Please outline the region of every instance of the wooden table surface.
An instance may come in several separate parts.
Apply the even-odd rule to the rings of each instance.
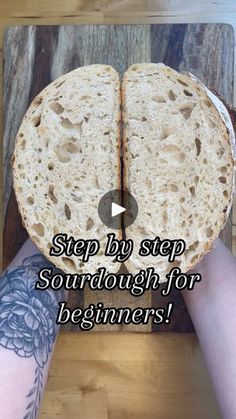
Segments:
[[[234,33],[232,27],[226,24],[209,23],[211,24],[189,24],[79,25],[49,25],[11,26],[5,32],[3,49],[4,67],[4,193],[4,205],[3,268],[7,267],[27,238],[27,233],[20,216],[12,184],[11,158],[15,142],[15,137],[24,114],[34,97],[53,80],[79,66],[97,63],[109,64],[117,70],[122,78],[128,66],[140,62],[162,62],[181,72],[189,71],[198,77],[206,86],[219,94],[227,104],[232,106],[233,92]],[[194,332],[194,328],[180,292],[173,289],[168,297],[161,297],[161,288],[157,291],[148,290],[141,296],[132,297],[128,291],[119,290],[95,292],[86,286],[83,291],[69,291],[68,306],[72,309],[79,307],[87,307],[92,303],[96,305],[101,300],[106,306],[135,308],[139,307],[166,307],[172,301],[174,306],[170,324],[155,325],[150,320],[147,324],[95,325],[93,331],[105,331],[170,332]],[[230,216],[222,232],[222,239],[231,250],[232,240],[232,217]],[[71,323],[62,326],[62,330],[80,330],[80,326]]]
[[[203,361],[197,338],[193,335],[164,335],[109,333],[80,334],[62,333],[58,339],[53,359],[47,388],[41,411],[40,418],[55,419],[73,418],[84,419],[119,419],[123,418],[150,419],[219,419],[219,415]],[[164,23],[221,22],[229,23],[236,29],[236,4],[234,0],[219,0],[218,2],[206,0],[194,1],[184,0],[176,2],[170,1],[100,0],[88,1],[76,0],[40,1],[0,0],[0,53],[2,58],[2,41],[4,29],[7,25],[26,24],[68,24],[91,23]],[[236,210],[233,214],[233,250],[236,255]]]

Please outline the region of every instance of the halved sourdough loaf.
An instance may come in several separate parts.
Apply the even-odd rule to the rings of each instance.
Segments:
[[[182,75],[162,64],[135,64],[125,72],[122,88],[123,122],[123,148],[121,144],[120,129],[120,86],[118,73],[111,67],[104,65],[92,65],[79,68],[57,79],[43,90],[35,99],[26,113],[18,133],[13,158],[13,174],[15,191],[23,221],[32,239],[47,257],[65,272],[95,272],[103,265],[110,273],[118,270],[112,259],[104,256],[105,236],[112,231],[102,224],[98,216],[98,204],[101,197],[110,190],[123,186],[131,192],[137,201],[139,209],[138,217],[132,225],[125,230],[126,238],[134,240],[134,251],[126,265],[131,274],[153,265],[163,281],[171,266],[179,266],[183,272],[191,269],[212,246],[226,220],[232,201],[234,161],[231,142],[235,139],[233,129],[228,113],[223,104],[192,75]],[[49,252],[53,236],[60,232],[78,239],[96,239],[100,241],[101,252],[84,265],[78,257],[50,257]],[[184,239],[188,250],[171,265],[165,257],[138,257],[139,243],[146,238],[153,239],[158,236],[162,239]],[[120,148],[123,149],[124,179],[121,179],[120,162]],[[117,238],[121,238],[121,232],[115,231]]]
[[[134,240],[134,252],[126,264],[129,271],[133,273],[152,265],[165,281],[165,274],[174,266],[179,266],[183,272],[193,267],[212,246],[227,218],[232,200],[234,173],[233,145],[234,135],[233,128],[227,111],[223,104],[193,76],[181,74],[162,64],[138,64],[129,67],[124,76],[122,94],[124,129],[124,162],[125,172],[124,185],[134,196],[138,202],[139,212],[136,221],[126,229],[126,238]],[[187,251],[173,263],[169,263],[166,257],[138,256],[139,243],[146,238],[154,239],[157,235],[162,239],[185,239]]]
[[[34,100],[26,113],[17,135],[13,160],[13,170],[14,186],[19,207],[23,221],[32,239],[49,260],[66,272],[96,272],[100,266],[106,266],[108,270],[113,271],[115,267],[111,257],[103,257],[107,233],[112,231],[100,222],[97,209],[100,198],[109,190],[120,188],[120,145],[119,132],[120,110],[120,91],[119,74],[109,65],[91,65],[79,68],[57,79],[44,89]],[[58,233],[65,233],[75,239],[96,239],[100,241],[101,250],[98,255],[93,257],[85,264],[77,257],[56,257],[48,256],[53,236]],[[119,232],[113,231],[119,237]]]

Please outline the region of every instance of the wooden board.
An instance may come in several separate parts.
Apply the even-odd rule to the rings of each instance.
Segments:
[[[192,334],[175,334],[101,333],[73,333],[61,333],[58,339],[49,373],[49,378],[39,417],[41,419],[189,419],[220,419],[220,417],[196,336]]]
[[[94,63],[105,63],[113,65],[121,75],[129,65],[138,62],[163,62],[180,71],[190,71],[197,75],[206,85],[219,93],[228,103],[232,104],[233,94],[233,52],[234,38],[232,29],[229,25],[215,24],[198,24],[194,25],[112,25],[46,26],[12,27],[6,31],[4,41],[4,181],[5,188],[4,197],[4,214],[5,220],[3,254],[4,267],[10,262],[28,235],[22,226],[15,199],[12,189],[12,180],[10,166],[10,158],[14,144],[15,135],[24,113],[34,96],[55,78],[79,66]],[[71,308],[80,305],[87,306],[91,301],[96,302],[97,297],[108,305],[123,306],[138,306],[163,305],[159,293],[146,292],[143,297],[130,297],[128,293],[118,291],[101,293],[96,297],[96,293],[91,294],[86,289],[83,293],[70,293],[70,300]],[[103,327],[102,330],[171,331],[192,331],[193,327],[182,299],[180,293],[175,293],[169,297],[176,304],[170,325],[153,328],[150,324],[146,326],[125,326]],[[224,240],[231,248],[231,218],[229,220],[223,234]],[[76,326],[68,325],[67,328],[76,330]]]

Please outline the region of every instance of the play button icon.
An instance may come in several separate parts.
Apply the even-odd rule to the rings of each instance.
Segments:
[[[121,191],[117,189],[116,190],[112,190],[103,195],[99,202],[98,209],[98,213],[101,220],[106,226],[112,229],[119,229],[123,228],[128,227],[133,223],[137,216],[138,212],[138,206],[135,198],[131,195],[129,191]]]
[[[122,213],[127,210],[126,209],[126,208],[123,207],[113,202],[112,201],[111,210],[111,216],[113,217]]]

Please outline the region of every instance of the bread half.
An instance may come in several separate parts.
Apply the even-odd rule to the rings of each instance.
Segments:
[[[120,110],[120,91],[119,74],[109,65],[91,65],[79,68],[59,78],[46,87],[33,101],[24,118],[17,135],[13,159],[13,174],[15,191],[22,218],[31,238],[45,255],[49,259],[65,272],[76,273],[87,272],[94,273],[101,265],[114,272],[115,268],[111,257],[104,257],[104,247],[107,239],[106,234],[113,232],[102,224],[98,215],[98,204],[101,197],[109,190],[120,188],[120,145],[119,132]],[[81,257],[49,256],[53,236],[59,233],[67,234],[76,240],[81,239],[85,240],[96,239],[100,241],[100,251],[85,264],[81,261]],[[114,233],[119,236],[117,229]]]
[[[214,241],[219,234],[228,216],[232,201],[234,173],[234,161],[233,150],[234,132],[228,112],[222,103],[192,75],[183,75],[162,64],[137,64],[130,67],[124,75],[122,93],[124,128],[124,162],[125,172],[124,185],[138,201],[139,212],[136,221],[126,229],[126,238],[134,241],[134,252],[126,264],[129,271],[133,273],[152,265],[165,281],[165,275],[173,266],[179,266],[183,272],[193,268],[203,255],[212,248]],[[186,252],[172,263],[168,262],[167,257],[138,256],[139,243],[145,238],[154,239],[158,236],[162,239],[183,239],[186,243]]]

